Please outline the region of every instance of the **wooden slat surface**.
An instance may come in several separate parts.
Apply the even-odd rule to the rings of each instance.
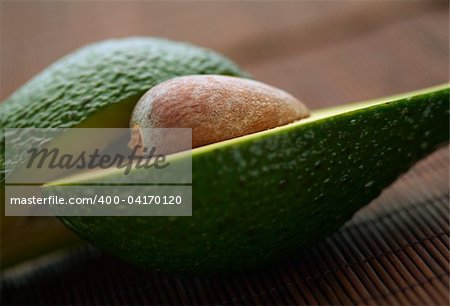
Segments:
[[[30,77],[61,56],[86,43],[106,38],[134,35],[153,35],[188,41],[215,49],[230,56],[259,79],[287,90],[300,98],[313,108],[379,97],[448,82],[449,60],[448,2],[415,1],[365,2],[302,2],[298,1],[268,2],[63,2],[1,2],[0,98],[4,99]],[[345,227],[311,249],[300,252],[294,259],[254,273],[224,278],[178,278],[157,273],[140,271],[93,249],[82,249],[70,254],[57,254],[8,271],[3,276],[1,301],[5,304],[139,305],[162,304],[259,304],[276,305],[293,304],[348,305],[449,305],[449,214],[448,147],[441,149],[416,166],[352,219]]]

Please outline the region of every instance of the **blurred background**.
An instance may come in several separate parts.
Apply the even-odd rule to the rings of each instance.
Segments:
[[[314,109],[326,106],[380,97],[449,82],[449,1],[262,1],[171,1],[167,2],[147,1],[88,2],[84,1],[1,1],[0,9],[0,101],[4,99],[34,75],[62,56],[86,44],[109,38],[143,35],[186,41],[221,52],[238,63],[257,79],[288,91]],[[2,283],[2,304],[78,304],[284,304],[361,304],[448,305],[449,242],[448,203],[448,148],[443,148],[421,163],[358,214],[345,228],[311,250],[306,250],[291,261],[265,271],[223,279],[182,279],[153,272],[143,272],[90,248],[45,257],[5,271]]]
[[[366,99],[419,88],[446,82],[448,78],[448,1],[428,1],[351,1],[340,3],[323,1],[315,2],[300,1],[262,2],[246,1],[242,2],[232,1],[171,1],[167,2],[139,1],[135,2],[119,1],[110,3],[77,1],[4,1],[1,5],[1,100],[5,98],[21,85],[48,65],[68,53],[86,44],[104,39],[134,35],[157,36],[186,41],[216,50],[230,57],[253,74],[255,78],[287,90],[310,105],[319,106]]]

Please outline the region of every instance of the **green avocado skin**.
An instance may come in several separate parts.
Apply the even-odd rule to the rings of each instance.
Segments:
[[[188,44],[156,38],[140,37],[114,39],[92,44],[66,56],[47,68],[20,88],[0,104],[0,213],[4,213],[5,149],[4,128],[49,128],[94,127],[105,128],[127,127],[133,106],[146,91],[158,83],[177,76],[196,74],[219,74],[235,76],[248,76],[233,63],[215,52]],[[6,217],[2,215],[0,220],[2,235],[2,249],[8,250],[8,256],[4,251],[0,261],[0,267],[66,245],[64,241],[52,241],[51,236],[40,245],[31,240],[30,234],[46,235],[44,227],[23,217]],[[59,231],[61,229],[49,226],[48,231]],[[22,232],[20,239],[10,238],[13,231],[16,238]]]
[[[98,121],[83,127],[120,127],[106,123],[110,121],[128,123],[132,108],[143,93],[158,83],[177,76],[196,74],[218,74],[240,76],[246,76],[234,63],[215,52],[188,44],[156,38],[134,37],[129,38],[109,40],[89,45],[61,59],[46,69],[16,91],[0,105],[0,128],[31,128],[76,127],[95,114],[100,114],[106,107],[123,102],[128,104],[129,111],[123,111],[113,115],[126,118],[105,118],[100,115]],[[3,171],[4,155],[0,153],[0,165]],[[4,150],[4,138],[1,136],[0,149]]]
[[[256,137],[213,147],[209,150],[193,151],[193,217],[62,217],[63,222],[81,236],[103,249],[140,267],[182,274],[215,274],[230,273],[260,267],[294,255],[296,251],[315,243],[339,228],[359,209],[378,196],[382,190],[419,160],[449,140],[449,88],[439,90],[348,112],[273,132],[263,133]]]

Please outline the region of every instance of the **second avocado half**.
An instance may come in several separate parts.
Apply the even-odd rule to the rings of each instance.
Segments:
[[[298,250],[315,243],[339,228],[359,209],[378,196],[382,190],[419,160],[449,140],[449,86],[445,85],[392,98],[317,111],[309,118],[296,123],[195,149],[192,152],[193,210],[192,217],[61,217],[63,222],[82,237],[99,247],[125,260],[141,267],[178,273],[203,274],[227,273],[259,267],[291,256]],[[65,182],[73,185],[89,183],[91,179],[86,176],[81,179]],[[52,184],[45,187],[48,193],[56,185]]]

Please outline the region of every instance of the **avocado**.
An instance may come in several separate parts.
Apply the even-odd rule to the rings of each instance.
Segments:
[[[215,52],[185,43],[175,42],[158,38],[134,37],[130,38],[109,40],[89,45],[63,58],[50,66],[16,91],[0,105],[0,170],[1,198],[0,203],[2,243],[2,250],[1,266],[5,266],[49,250],[57,246],[66,244],[75,239],[65,234],[54,234],[62,229],[52,218],[36,218],[4,217],[4,182],[5,178],[4,151],[4,128],[29,128],[76,127],[85,128],[128,127],[132,109],[143,93],[158,83],[177,76],[196,74],[219,74],[235,76],[248,76],[233,63]]]
[[[449,140],[449,84],[395,97],[315,111],[309,118],[288,125],[197,148],[192,151],[193,212],[191,217],[60,217],[65,224],[79,235],[102,249],[140,267],[184,274],[220,274],[256,268],[292,256],[298,250],[314,244],[342,226],[359,209],[378,196],[383,190],[416,162]],[[89,175],[63,183],[75,185],[89,184],[90,179]],[[55,183],[44,186],[44,191],[49,192],[59,184]],[[179,152],[178,159],[192,157]]]

